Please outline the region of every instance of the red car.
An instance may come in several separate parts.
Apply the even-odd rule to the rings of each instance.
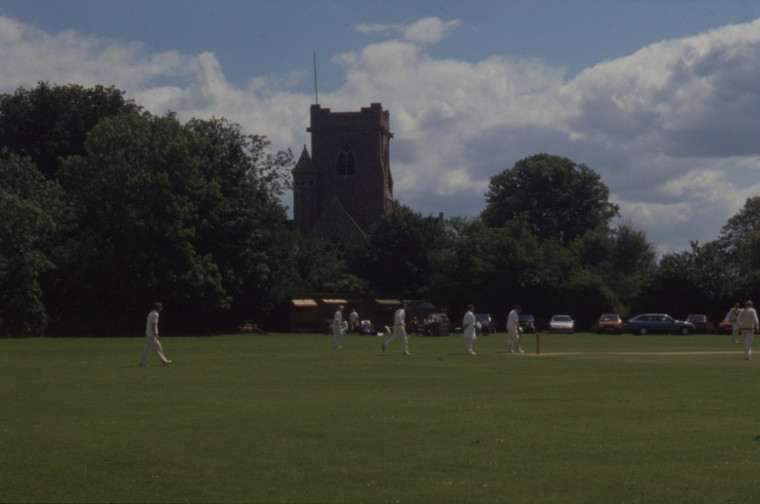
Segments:
[[[689,314],[686,319],[687,321],[692,323],[695,327],[697,333],[710,333],[714,332],[714,326],[709,320],[705,314]]]
[[[719,323],[718,329],[718,333],[725,334],[732,334],[733,330],[733,324],[729,320],[725,319]]]
[[[598,332],[603,333],[608,332],[616,334],[621,334],[623,322],[621,318],[618,314],[602,314],[598,322]]]

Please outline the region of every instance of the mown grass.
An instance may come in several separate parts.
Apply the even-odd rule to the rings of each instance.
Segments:
[[[329,336],[282,334],[163,339],[166,353],[175,363],[163,369],[154,355],[148,368],[137,368],[143,338],[0,340],[0,502],[173,502],[352,503],[523,502],[527,503],[752,502],[760,499],[759,360],[743,361],[741,349],[723,336],[663,336],[541,335],[541,355],[535,356],[535,336],[525,335],[526,355],[507,354],[505,333],[478,338],[475,356],[465,356],[461,335],[438,338],[411,337],[411,357],[402,357],[399,343],[381,353],[381,338],[348,336],[341,351],[331,350]]]

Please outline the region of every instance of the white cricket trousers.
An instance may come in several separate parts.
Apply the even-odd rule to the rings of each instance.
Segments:
[[[156,351],[160,358],[162,362],[168,362],[163,352],[162,346],[159,340],[152,335],[146,337],[146,343],[143,350],[140,362],[140,365],[143,366],[146,364],[146,360],[151,349],[155,347]]]
[[[751,359],[753,338],[754,334],[754,330],[750,329],[746,330],[745,329],[741,330],[744,341],[744,358],[748,360]]]
[[[401,338],[403,345],[403,349],[404,353],[409,353],[408,348],[408,338],[405,329],[403,325],[394,325],[393,335],[384,344],[385,348],[386,347],[397,340],[397,339]]]
[[[468,354],[474,355],[474,353],[472,349],[473,347],[473,339],[471,338],[464,338],[465,348],[465,352]]]
[[[341,328],[339,327],[337,328],[333,327],[333,331],[332,346],[335,349],[341,348],[341,345],[343,336],[343,332]]]
[[[508,350],[513,351],[519,351],[521,347],[520,346],[520,335],[518,331],[512,328],[508,329]]]

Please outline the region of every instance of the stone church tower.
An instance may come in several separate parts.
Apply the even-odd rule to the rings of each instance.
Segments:
[[[305,234],[313,232],[323,239],[334,252],[341,254],[347,244],[358,242],[366,237],[370,227],[382,216],[392,213],[393,197],[393,183],[389,162],[389,142],[393,136],[389,128],[389,111],[383,111],[381,103],[374,103],[358,112],[334,112],[317,104],[310,109],[311,156],[305,147],[292,173],[294,185],[294,227]]]

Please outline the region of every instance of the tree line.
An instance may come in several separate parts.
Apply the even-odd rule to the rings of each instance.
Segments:
[[[153,301],[160,300],[167,306],[167,330],[179,333],[209,333],[233,331],[238,320],[251,318],[282,329],[283,312],[294,289],[336,292],[396,292],[408,299],[429,299],[458,315],[469,302],[500,317],[516,302],[541,317],[561,312],[571,313],[582,327],[591,325],[601,312],[667,311],[679,317],[698,311],[720,318],[734,301],[753,296],[760,284],[760,198],[748,199],[743,209],[726,223],[717,240],[658,258],[643,232],[628,224],[611,225],[620,215],[599,175],[586,166],[559,156],[538,153],[491,177],[484,211],[476,218],[450,217],[443,220],[422,215],[400,202],[372,228],[366,242],[349,249],[344,257],[329,255],[318,240],[293,231],[280,198],[290,188],[291,150],[273,152],[266,136],[242,133],[240,126],[221,118],[180,122],[172,112],[157,117],[124,97],[122,90],[104,86],[52,85],[42,82],[37,87],[0,95],[0,335],[140,335],[144,317]]]

